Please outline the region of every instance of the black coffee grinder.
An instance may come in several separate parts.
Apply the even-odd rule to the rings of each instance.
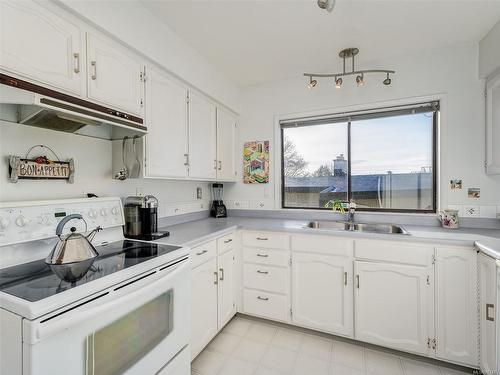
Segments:
[[[212,195],[213,199],[210,211],[211,216],[217,218],[227,217],[227,211],[226,207],[223,202],[223,184],[219,183],[212,183]]]

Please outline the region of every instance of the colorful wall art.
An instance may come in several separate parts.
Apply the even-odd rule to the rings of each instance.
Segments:
[[[269,141],[252,141],[244,143],[243,156],[243,182],[246,184],[252,184],[269,183]]]

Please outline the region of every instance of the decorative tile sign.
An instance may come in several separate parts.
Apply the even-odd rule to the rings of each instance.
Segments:
[[[70,183],[74,183],[74,162],[72,158],[67,161],[52,160],[43,155],[29,160],[28,156],[32,149],[36,147],[43,147],[49,149],[54,155],[58,159],[57,155],[48,147],[41,145],[36,145],[30,149],[24,158],[20,157],[21,156],[10,155],[9,160],[9,178],[10,182],[17,183],[19,179],[65,180]]]
[[[244,143],[243,156],[243,182],[246,184],[252,184],[269,183],[269,141],[252,141]]]
[[[463,186],[462,181],[461,179],[453,179],[451,180],[450,181],[450,189],[455,190],[459,189],[461,190]]]
[[[479,199],[480,197],[480,188],[468,188],[468,198]]]

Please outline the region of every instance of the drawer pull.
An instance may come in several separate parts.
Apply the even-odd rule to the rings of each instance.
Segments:
[[[224,241],[225,244],[229,243],[233,241],[232,239],[229,239]]]
[[[347,285],[348,281],[348,276],[347,272],[344,272],[344,285]]]
[[[357,287],[359,290],[360,286],[360,279],[359,275],[356,275]]]
[[[266,258],[270,256],[267,254],[258,254],[260,253],[256,254],[258,257],[261,257]]]
[[[93,72],[91,76],[92,81],[97,79],[97,72],[96,61],[91,61],[91,65]]]
[[[75,60],[75,64],[74,71],[75,73],[79,73],[80,71],[80,62],[79,53],[74,53],[73,55]]]
[[[494,322],[492,321],[496,320],[494,318],[494,316],[490,316],[490,309],[493,310],[494,310],[494,305],[492,304],[486,304],[486,320]]]
[[[222,268],[218,269],[220,270],[220,276],[219,280],[222,281],[224,280],[224,269]]]
[[[215,271],[214,274],[214,284],[217,285],[218,283],[218,272]]]
[[[269,238],[261,237],[257,237],[256,239],[260,241],[267,241],[268,239]]]
[[[259,296],[256,298],[263,301],[267,301],[270,299],[268,297],[264,297]]]
[[[267,274],[270,272],[266,271],[257,270],[257,273],[263,274]]]
[[[198,256],[202,255],[208,252],[207,250],[202,250],[204,251],[198,252],[195,254]]]

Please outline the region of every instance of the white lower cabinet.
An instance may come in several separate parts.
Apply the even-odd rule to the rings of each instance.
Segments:
[[[191,300],[192,321],[191,328],[191,347],[192,359],[199,353],[217,333],[217,325],[218,321],[217,312],[217,273],[215,272],[217,265],[217,259],[214,258],[192,270],[191,277],[191,285],[192,289]]]
[[[426,267],[364,261],[354,261],[354,268],[355,278],[354,282],[355,298],[355,338],[359,340],[396,349],[424,355],[429,354],[428,340],[429,314],[429,294],[432,294],[432,289],[427,282],[428,272]]]
[[[484,374],[496,374],[499,369],[497,366],[500,359],[500,355],[497,348],[497,337],[498,325],[496,312],[498,308],[497,303],[498,298],[497,293],[497,272],[495,259],[481,253],[478,260],[479,273],[480,309],[480,326],[481,330],[480,355],[480,368]]]
[[[435,292],[436,306],[436,357],[445,360],[471,366],[478,366],[478,331],[479,327],[478,316],[477,267],[477,253],[473,249],[456,247],[436,247],[436,288]]]
[[[352,337],[353,333],[353,300],[352,277],[352,258],[348,258],[319,254],[293,252],[292,269],[292,320],[294,324],[336,334]]]
[[[219,278],[218,285],[218,326],[219,330],[235,315],[234,290],[234,259],[235,251],[232,249],[218,256],[218,274]]]
[[[217,240],[215,239],[192,248],[191,253],[192,260],[191,281],[192,290],[191,295],[191,340],[190,344],[191,352],[191,359],[195,358],[212,339],[235,314],[235,294],[234,287],[235,283],[234,254],[234,248],[224,248],[224,251],[217,251]]]

